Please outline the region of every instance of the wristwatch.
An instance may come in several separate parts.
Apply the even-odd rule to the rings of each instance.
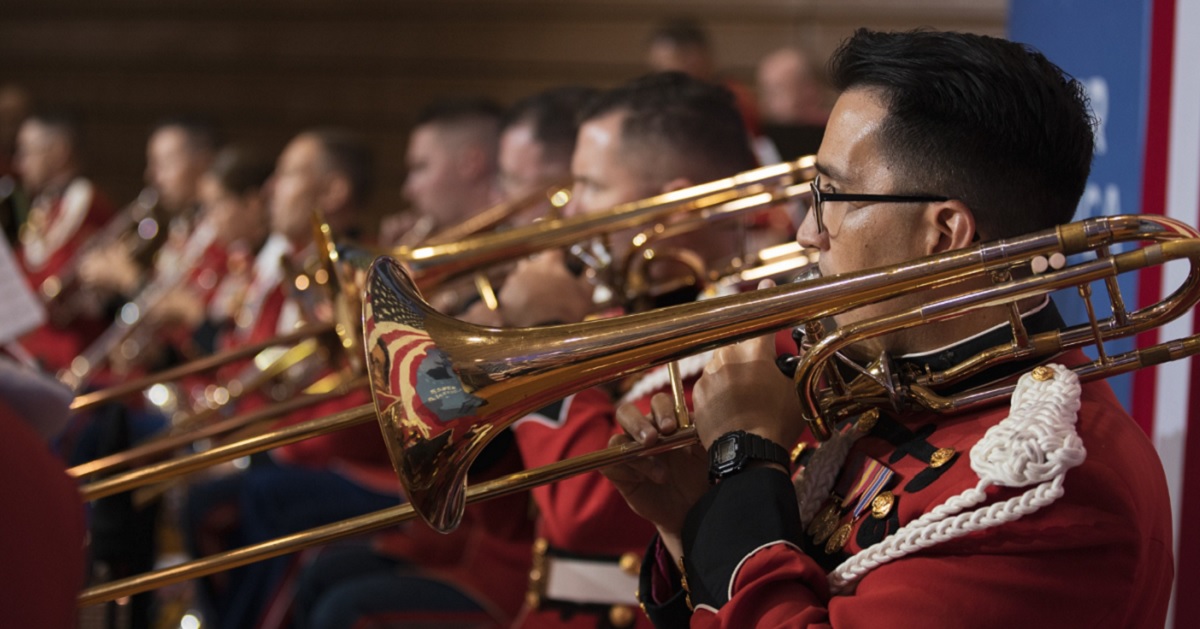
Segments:
[[[765,461],[779,464],[790,471],[790,458],[786,449],[773,441],[752,433],[740,430],[727,433],[715,440],[709,449],[710,468],[709,472],[710,480],[715,482],[743,470],[752,461]]]

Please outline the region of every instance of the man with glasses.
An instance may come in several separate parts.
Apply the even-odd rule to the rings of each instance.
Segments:
[[[1163,474],[1153,447],[1101,381],[1080,385],[1068,368],[1088,361],[1079,351],[992,367],[974,382],[1021,382],[1012,402],[941,415],[928,411],[879,408],[842,420],[793,481],[786,447],[799,440],[803,424],[793,384],[776,370],[769,342],[752,341],[717,351],[695,389],[695,423],[710,460],[707,467],[680,453],[628,464],[606,471],[635,510],[656,524],[659,536],[643,563],[640,593],[649,615],[659,626],[1163,626],[1172,582],[1170,508]],[[821,249],[820,266],[825,276],[891,265],[1069,222],[1089,173],[1093,147],[1091,119],[1080,85],[1039,53],[1019,44],[982,36],[938,32],[879,33],[862,30],[841,45],[831,63],[831,77],[841,93],[817,157],[820,179],[814,184],[813,207],[799,229],[798,242]],[[856,343],[845,354],[860,365],[885,356],[896,370],[940,371],[1012,339],[1007,307],[996,307]],[[648,443],[677,429],[668,399],[658,399],[649,417],[625,406],[617,414],[630,439]],[[838,327],[917,306],[950,294],[938,287],[836,315]],[[1063,326],[1051,300],[1036,297],[1018,304],[1027,332],[1034,334]]]

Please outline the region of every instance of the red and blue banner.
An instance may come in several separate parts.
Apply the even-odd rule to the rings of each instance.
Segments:
[[[1098,121],[1096,157],[1091,178],[1075,218],[1122,213],[1150,213],[1171,216],[1194,226],[1200,225],[1200,67],[1200,0],[1012,0],[1008,37],[1034,46],[1086,85]],[[1154,442],[1162,460],[1171,493],[1175,520],[1176,589],[1170,625],[1177,628],[1200,626],[1200,554],[1200,538],[1190,533],[1200,519],[1200,426],[1189,426],[1191,417],[1200,417],[1200,365],[1195,358],[1141,371],[1112,383],[1120,398]],[[1121,279],[1125,299],[1145,306],[1177,288],[1187,270],[1184,265],[1171,265]],[[1140,347],[1190,335],[1200,326],[1200,315],[1194,313],[1135,340]],[[1063,303],[1064,315],[1076,322],[1085,316]],[[1136,342],[1110,345],[1110,351],[1125,351]]]

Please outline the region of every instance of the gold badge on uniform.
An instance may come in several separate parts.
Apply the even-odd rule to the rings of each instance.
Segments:
[[[825,545],[825,553],[832,554],[843,549],[847,543],[850,537],[852,528],[852,522],[841,525],[829,539]]]
[[[843,470],[835,487],[835,499],[838,493],[847,497],[834,504],[833,509],[824,510],[814,522],[815,533],[813,540],[818,545],[824,543],[825,552],[831,554],[842,550],[850,539],[854,523],[869,509],[873,511],[876,498],[880,496],[894,475],[892,470],[878,461],[861,453],[857,453],[849,467]],[[838,526],[841,510],[852,505],[850,522]]]
[[[873,517],[877,519],[883,519],[887,517],[891,510],[895,501],[894,493],[885,490],[877,495],[871,502],[871,512]]]
[[[836,528],[839,518],[838,499],[834,495],[834,501],[822,510],[811,523],[808,529],[808,533],[812,536],[816,544],[821,544],[831,535]]]
[[[870,432],[874,427],[878,421],[879,417],[879,413],[878,409],[872,408],[860,415],[855,424],[855,428],[861,433],[865,434]]]
[[[929,465],[933,468],[940,468],[952,459],[956,453],[956,449],[949,447],[937,449],[931,456]]]

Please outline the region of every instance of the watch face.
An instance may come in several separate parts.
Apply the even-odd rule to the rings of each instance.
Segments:
[[[737,455],[738,445],[735,439],[727,438],[729,439],[723,439],[714,444],[714,459],[717,464],[724,464],[733,461]]]

